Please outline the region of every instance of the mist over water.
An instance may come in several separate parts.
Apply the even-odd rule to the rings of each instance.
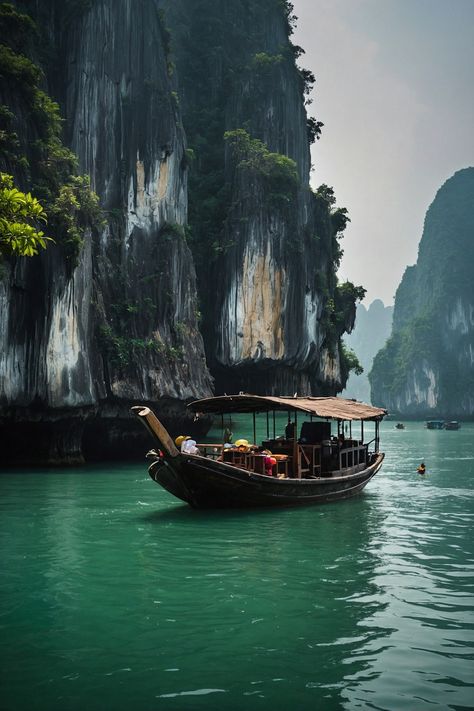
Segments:
[[[150,710],[249,709],[378,709],[382,710],[473,709],[474,690],[474,548],[472,528],[474,509],[474,424],[463,424],[460,431],[427,431],[421,423],[406,423],[406,430],[396,430],[392,421],[382,424],[382,448],[387,453],[383,468],[357,499],[320,506],[266,511],[196,512],[170,496],[148,478],[145,462],[134,465],[90,467],[75,471],[17,472],[0,474],[0,541],[2,553],[0,636],[2,711]],[[235,434],[252,438],[252,422],[234,421]],[[415,469],[423,459],[429,474],[420,478]]]

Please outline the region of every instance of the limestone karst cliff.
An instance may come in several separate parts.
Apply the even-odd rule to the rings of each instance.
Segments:
[[[50,42],[48,49],[61,68],[60,82],[54,67],[45,64],[45,72],[66,117],[65,139],[79,157],[79,172],[90,175],[92,186],[100,197],[105,222],[85,233],[74,264],[60,242],[39,257],[5,262],[1,279],[0,366],[0,398],[6,447],[14,458],[34,454],[45,461],[80,460],[87,449],[110,456],[115,449],[125,456],[131,449],[128,428],[130,403],[159,401],[162,414],[183,419],[183,402],[212,392],[198,325],[194,265],[183,234],[187,218],[187,173],[184,163],[185,138],[173,100],[160,18],[154,3],[101,0],[69,17],[70,3],[27,3]],[[13,96],[18,98],[11,129],[18,134],[37,133],[36,116],[27,110],[18,78],[12,73],[3,84],[1,102],[11,107]],[[26,158],[33,161],[29,144],[25,146]],[[25,188],[28,180],[15,170]]]
[[[219,391],[284,392],[327,393],[341,391],[347,374],[341,361],[340,335],[354,323],[356,291],[339,291],[335,274],[340,254],[337,236],[345,227],[345,212],[334,208],[334,197],[330,191],[315,194],[309,189],[310,139],[317,124],[308,120],[304,103],[314,78],[295,63],[302,50],[291,43],[291,4],[280,0],[222,2],[217,10],[211,0],[195,3],[190,0],[164,2],[165,20],[171,31],[172,58],[176,64],[180,100],[187,137],[194,159],[190,179],[190,222],[193,252],[196,260],[207,357]],[[210,278],[216,289],[208,288]]]
[[[392,335],[387,344],[376,356],[370,376],[373,402],[406,416],[456,418],[471,417],[474,413],[474,222],[474,168],[470,167],[457,172],[440,188],[427,212],[416,264],[407,268],[395,297]]]
[[[340,335],[354,325],[355,301],[364,291],[348,283],[338,286],[335,272],[341,253],[338,240],[348,218],[326,185],[315,193],[309,189],[309,143],[320,131],[319,123],[307,119],[305,103],[312,76],[295,65],[301,50],[291,45],[291,4],[282,0],[224,0],[218,4],[205,0],[27,0],[13,4],[16,12],[27,12],[37,24],[27,40],[5,4],[1,6],[10,23],[0,67],[0,120],[9,140],[0,153],[0,169],[12,174],[21,188],[30,189],[45,201],[56,243],[37,258],[3,260],[0,283],[0,406],[4,459],[57,462],[133,454],[146,444],[127,414],[131,403],[150,402],[174,431],[195,426],[185,414],[185,402],[221,389],[278,392],[334,393],[342,389],[349,370],[340,349]],[[90,186],[100,199],[100,212],[83,177],[90,176]]]
[[[345,389],[342,394],[343,397],[352,398],[366,402],[371,402],[370,385],[368,375],[372,367],[373,360],[378,351],[384,346],[391,332],[393,313],[393,306],[385,306],[380,299],[376,299],[367,307],[361,303],[357,305],[355,327],[351,334],[344,337],[344,343],[356,353],[363,370],[362,374],[351,373]]]

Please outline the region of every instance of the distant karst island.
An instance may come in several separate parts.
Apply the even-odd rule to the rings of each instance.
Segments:
[[[474,167],[469,167],[458,171],[441,186],[426,214],[423,233],[419,246],[417,263],[407,268],[395,297],[392,334],[386,345],[376,356],[370,376],[372,402],[387,408],[392,412],[411,417],[473,418],[474,412]]]

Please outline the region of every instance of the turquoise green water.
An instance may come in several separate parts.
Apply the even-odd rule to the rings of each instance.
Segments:
[[[389,422],[383,424],[384,467],[358,498],[325,506],[270,511],[196,512],[171,497],[147,477],[145,464],[93,467],[76,471],[3,473],[0,477],[0,541],[2,553],[0,627],[1,678],[0,707],[3,711],[195,710],[382,709],[387,711],[474,708],[474,547],[472,528],[474,509],[474,425],[465,423],[459,432],[426,431],[420,423],[409,423],[403,432]],[[414,472],[423,458],[429,474],[423,479]]]

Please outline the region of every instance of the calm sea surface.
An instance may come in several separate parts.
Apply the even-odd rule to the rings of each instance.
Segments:
[[[457,431],[426,431],[421,423],[407,423],[404,431],[395,430],[393,421],[382,425],[382,444],[387,456],[383,468],[358,498],[328,505],[270,511],[196,512],[173,498],[148,478],[145,464],[91,467],[72,471],[21,471],[0,474],[0,655],[0,710],[5,711],[84,711],[224,710],[378,709],[386,711],[474,709],[474,424],[465,424]],[[415,470],[423,459],[429,473],[422,479]],[[239,436],[252,434],[241,421]]]

